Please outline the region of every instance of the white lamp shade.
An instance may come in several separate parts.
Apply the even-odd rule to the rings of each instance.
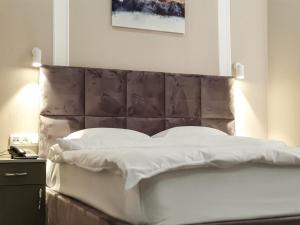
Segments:
[[[32,66],[35,67],[41,67],[42,63],[41,61],[42,57],[42,53],[41,49],[35,47],[35,48],[32,49],[32,53],[33,57]]]

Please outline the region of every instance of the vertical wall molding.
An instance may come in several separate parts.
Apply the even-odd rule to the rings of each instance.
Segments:
[[[68,66],[69,64],[69,0],[53,0],[53,64],[55,65]]]
[[[219,41],[219,71],[220,75],[225,76],[231,76],[232,74],[232,70],[231,65],[232,67],[231,50],[231,30],[230,21],[231,23],[230,14],[230,0],[218,0],[218,19]]]

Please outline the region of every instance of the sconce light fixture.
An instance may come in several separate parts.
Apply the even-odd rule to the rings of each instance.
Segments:
[[[41,67],[42,63],[41,61],[42,57],[42,52],[40,48],[39,48],[36,47],[32,49],[32,53],[33,57],[32,66],[37,68],[40,67]]]
[[[245,66],[241,63],[237,62],[233,64],[234,77],[237,79],[241,80],[245,79]]]

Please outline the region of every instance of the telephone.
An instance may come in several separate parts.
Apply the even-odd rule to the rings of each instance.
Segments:
[[[11,158],[14,159],[37,159],[38,157],[38,155],[31,150],[29,149],[25,149],[19,148],[15,146],[10,146],[10,149],[8,150],[11,155]]]

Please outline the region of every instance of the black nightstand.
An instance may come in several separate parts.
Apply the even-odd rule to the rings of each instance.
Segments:
[[[46,164],[45,160],[10,160],[0,160],[0,225],[45,225],[45,185],[46,181],[45,174],[46,174],[45,169]]]

